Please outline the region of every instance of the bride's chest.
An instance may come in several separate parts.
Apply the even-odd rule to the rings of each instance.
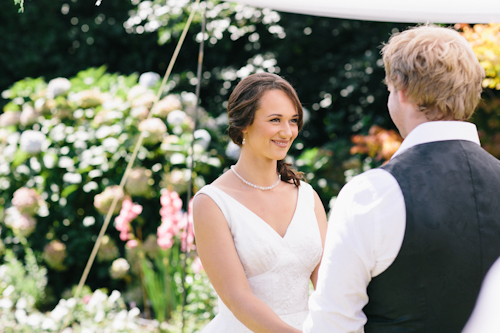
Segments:
[[[309,212],[297,211],[284,234],[283,238],[270,226],[263,221],[251,215],[240,216],[238,223],[233,223],[231,229],[235,246],[246,275],[251,277],[269,272],[281,266],[286,267],[294,267],[303,270],[309,274],[311,273],[319,262],[322,251],[321,239],[314,212]]]

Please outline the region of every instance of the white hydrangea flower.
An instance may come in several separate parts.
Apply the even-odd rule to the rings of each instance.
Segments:
[[[142,74],[141,74],[139,78],[139,85],[144,86],[148,88],[153,87],[160,79],[161,78],[160,75],[154,72],[146,72]]]
[[[167,122],[172,125],[181,125],[186,117],[186,113],[183,111],[179,110],[175,110],[171,112],[170,112],[167,117]]]
[[[197,102],[197,99],[196,94],[195,94],[191,92],[185,92],[185,91],[181,93],[181,97],[182,101],[186,106],[191,107],[195,106]]]
[[[82,178],[81,174],[68,172],[63,175],[63,181],[72,184],[79,184],[82,182]]]
[[[152,177],[152,171],[146,168],[142,167],[138,167],[131,170],[127,181],[125,185],[125,188],[128,193],[133,196],[143,196],[147,197],[151,192],[151,188],[150,184]]]
[[[51,311],[50,316],[50,317],[56,321],[59,321],[63,319],[69,312],[69,310],[65,303],[65,299],[61,299],[55,308]]]
[[[211,140],[211,136],[209,132],[207,130],[203,129],[199,129],[194,132],[194,138],[196,141],[196,143],[200,145],[205,150],[207,149],[209,145]]]
[[[116,214],[120,213],[121,206],[124,196],[123,190],[117,185],[112,186],[108,186],[102,193],[95,195],[94,200],[94,205],[98,212],[103,215],[106,215],[115,197],[116,196],[120,197],[116,205],[113,213]]]
[[[131,318],[131,319],[136,317],[140,315],[140,309],[136,307],[135,307],[131,309],[130,309],[128,313],[128,317]]]
[[[118,290],[113,290],[111,294],[108,299],[108,304],[112,305],[114,303],[120,298],[121,294]]]
[[[0,127],[5,127],[9,126],[18,125],[20,121],[20,115],[21,113],[17,111],[9,111],[0,115]]]
[[[130,269],[130,266],[127,260],[123,258],[121,258],[114,260],[110,269],[110,276],[114,279],[119,279],[124,278]]]
[[[37,193],[35,189],[31,189],[26,187],[21,187],[15,191],[13,195],[12,202],[13,206],[22,214],[26,214],[31,216],[36,214],[41,204],[42,200],[41,196]]]
[[[154,115],[162,119],[167,117],[169,113],[175,110],[179,110],[183,108],[181,102],[178,97],[172,94],[165,97],[159,101],[153,106],[152,111],[153,115]]]
[[[3,310],[8,310],[12,309],[12,308],[14,304],[12,300],[8,298],[1,298],[0,301],[0,308],[5,309]]]
[[[32,327],[35,328],[36,326],[36,328],[40,327],[40,326],[44,319],[45,318],[43,314],[41,313],[36,312],[31,314],[30,314],[28,318],[26,323]]]
[[[130,101],[147,92],[150,91],[147,87],[139,85],[136,85],[130,89],[127,95],[127,99]]]
[[[25,297],[21,297],[21,299],[20,297],[16,304],[16,308],[19,309],[24,309],[26,308],[28,304],[27,305],[27,301]]]
[[[15,287],[12,285],[8,285],[5,289],[2,295],[4,297],[8,297],[15,291]],[[0,266],[6,269],[5,270],[7,269],[6,266],[2,266],[4,265]],[[3,273],[2,276],[6,275],[4,273],[6,272],[1,272]]]
[[[149,113],[149,109],[145,106],[144,105],[140,105],[131,109],[130,114],[133,118],[140,120],[143,120],[147,118]]]
[[[225,152],[226,156],[234,160],[237,160],[239,157],[241,148],[233,142],[231,141],[230,141],[227,147]]]
[[[49,330],[53,331],[57,330],[57,326],[53,319],[46,317],[48,318],[45,318],[41,325],[41,328],[44,330],[49,331]]]
[[[142,121],[139,125],[139,130],[142,132],[147,132],[144,138],[144,143],[155,144],[162,141],[163,135],[167,132],[167,127],[161,119],[157,118],[150,118]]]
[[[33,154],[37,154],[42,150],[43,144],[46,139],[46,135],[39,131],[30,130],[26,130],[21,134],[20,141],[20,148],[26,152]]]
[[[23,324],[24,324],[27,322],[28,318],[26,311],[23,309],[16,309],[14,315],[18,323]]]
[[[23,237],[27,237],[32,234],[36,227],[36,219],[26,214],[22,214],[18,211],[16,207],[10,207],[4,211],[6,215],[5,218],[4,223],[13,230],[15,234]]]
[[[20,115],[20,123],[25,126],[30,125],[36,122],[38,117],[41,114],[35,110],[31,105],[25,105]]]
[[[71,86],[71,82],[66,78],[60,77],[61,78],[56,78],[49,81],[46,94],[47,98],[52,99],[60,95],[64,95],[70,90]]]

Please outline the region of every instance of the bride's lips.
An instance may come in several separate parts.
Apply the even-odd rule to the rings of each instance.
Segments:
[[[289,142],[288,140],[271,140],[273,143],[282,148],[286,148],[288,146]]]

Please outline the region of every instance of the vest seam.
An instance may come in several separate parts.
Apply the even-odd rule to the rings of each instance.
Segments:
[[[474,179],[471,166],[469,159],[469,157],[463,146],[463,142],[460,140],[458,140],[460,147],[462,151],[465,156],[471,179],[472,187],[474,195],[475,209],[475,214],[477,219],[479,235],[479,239],[480,247],[479,247],[481,262],[480,260],[481,272],[483,272],[483,262],[482,258],[483,258],[482,238],[480,221],[478,212],[477,193],[475,186]]]

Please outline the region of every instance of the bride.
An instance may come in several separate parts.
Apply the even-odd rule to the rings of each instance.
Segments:
[[[241,147],[241,154],[236,164],[212,183],[202,188],[195,196],[193,208],[197,250],[205,270],[219,297],[219,313],[207,326],[203,332],[231,333],[250,332],[300,332],[308,311],[309,280],[316,286],[317,275],[326,231],[326,215],[319,197],[309,184],[302,182],[302,174],[292,169],[284,160],[303,123],[303,111],[296,93],[288,82],[277,75],[266,73],[258,73],[245,78],[236,87],[228,100],[229,135],[233,141]]]

